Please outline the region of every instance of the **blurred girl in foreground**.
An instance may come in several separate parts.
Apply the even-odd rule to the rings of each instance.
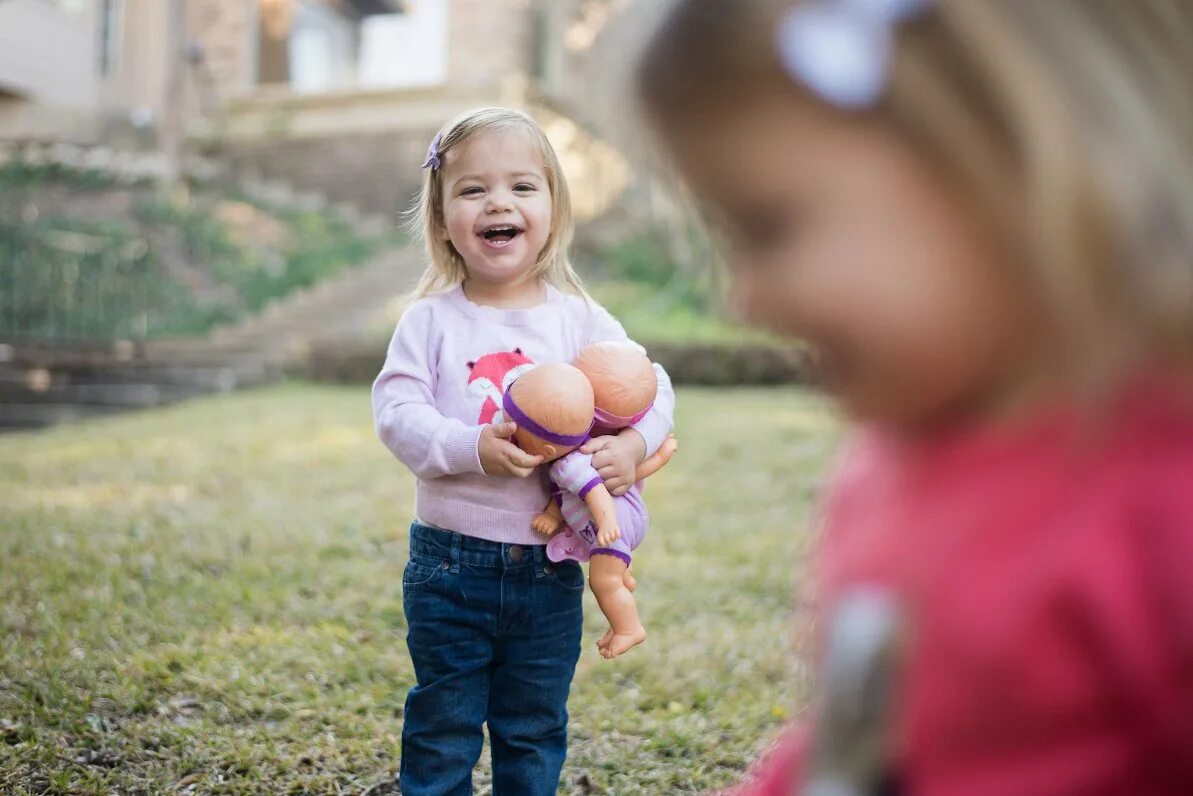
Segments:
[[[822,356],[825,383],[857,426],[828,498],[818,566],[819,688],[802,726],[789,733],[737,792],[745,794],[1193,794],[1193,142],[1193,5],[1177,0],[678,0],[639,64],[639,88],[652,123],[726,244],[735,305],[753,322],[807,340]]]

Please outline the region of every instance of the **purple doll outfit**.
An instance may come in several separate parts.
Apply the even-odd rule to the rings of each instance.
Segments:
[[[553,561],[571,559],[582,562],[588,561],[593,554],[610,554],[622,559],[628,566],[631,562],[631,554],[644,538],[649,520],[647,509],[641,495],[641,485],[637,483],[624,494],[613,498],[622,536],[607,547],[596,547],[596,525],[584,500],[589,490],[600,484],[602,479],[591,464],[592,456],[576,450],[553,462],[550,469],[553,496],[559,505],[566,525],[547,543],[547,556]]]

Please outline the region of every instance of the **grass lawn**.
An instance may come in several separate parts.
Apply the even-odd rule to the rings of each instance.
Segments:
[[[397,767],[404,695],[414,678],[405,651],[400,587],[413,494],[411,478],[373,437],[367,389],[290,385],[0,440],[0,793],[393,793],[387,782]],[[682,391],[677,421],[682,451],[648,489],[653,527],[636,560],[639,602],[650,636],[647,644],[610,663],[594,649],[604,622],[590,594],[586,597],[586,645],[571,692],[571,751],[561,793],[688,794],[728,784],[802,700],[802,675],[792,650],[792,605],[809,539],[809,504],[838,433],[834,417],[817,397],[797,390]],[[487,792],[487,761],[477,773],[478,794]]]
[[[646,283],[612,279],[614,280],[595,280],[586,285],[593,297],[622,323],[631,338],[644,343],[691,343],[729,345],[744,344],[781,345],[785,342],[768,333],[735,323],[713,311],[694,308],[673,296]]]

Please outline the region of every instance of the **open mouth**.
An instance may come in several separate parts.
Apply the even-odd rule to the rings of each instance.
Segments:
[[[494,225],[481,230],[480,235],[485,241],[491,245],[499,247],[507,245],[522,233],[522,230],[515,226],[511,225]]]

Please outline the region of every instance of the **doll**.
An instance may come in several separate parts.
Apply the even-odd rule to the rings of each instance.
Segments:
[[[621,539],[622,523],[619,513],[629,517],[629,512],[619,512],[617,504],[591,465],[591,457],[585,454],[570,455],[587,439],[594,422],[593,389],[586,376],[573,365],[556,363],[537,366],[518,377],[505,392],[502,409],[505,417],[518,425],[513,439],[524,450],[549,462],[553,488],[561,488],[558,497],[565,516],[574,512],[585,517],[584,529],[592,532],[592,542],[604,551]],[[603,657],[610,658],[645,640],[645,631],[639,620],[633,597],[624,583],[628,562],[618,555],[599,555],[590,566],[589,581],[601,609],[610,623],[610,630],[598,645]],[[539,520],[549,515],[545,512],[535,519],[535,528],[541,530]]]
[[[626,342],[600,342],[585,347],[572,363],[589,378],[594,390],[594,423],[591,435],[615,434],[639,421],[650,409],[657,393],[657,378],[650,361],[638,346]],[[592,542],[592,538],[578,537],[573,529],[564,527],[558,499],[553,499],[533,524],[537,531],[550,536],[562,531],[549,545],[556,561],[568,557],[583,561],[590,559],[588,552],[577,549]],[[636,490],[641,493],[643,480],[665,465],[679,448],[673,434],[668,436],[660,449],[636,467]],[[635,588],[632,575],[627,571],[627,584],[631,591]]]
[[[543,428],[539,413],[562,411],[557,387],[552,398],[535,392],[544,375],[532,382],[515,381],[507,393],[506,416],[520,425],[515,438],[526,451],[543,455],[551,464],[552,498],[547,507],[532,523],[536,531],[552,537],[547,546],[548,557],[555,561],[570,559],[590,562],[590,585],[611,627],[597,644],[604,658],[613,658],[642,642],[646,634],[639,618],[632,592],[636,584],[630,571],[631,553],[646,533],[648,517],[638,484],[619,497],[612,497],[591,465],[591,455],[564,448],[541,436],[540,430],[554,437],[559,427]],[[635,345],[604,343],[587,347],[576,360],[574,370],[585,376],[596,404],[593,411],[605,429],[616,429],[633,423],[650,409],[657,389],[657,378],[649,359]],[[635,477],[644,478],[664,465],[677,448],[674,438],[670,436],[657,453],[639,466]]]
[[[633,426],[644,417],[653,405],[657,393],[658,381],[653,365],[639,347],[631,343],[610,341],[592,344],[584,348],[573,363],[579,369],[587,376],[594,389],[594,427],[590,435],[616,434],[623,429]],[[642,488],[642,481],[667,464],[678,449],[678,444],[673,434],[669,434],[657,452],[639,464],[635,472],[638,490]]]

